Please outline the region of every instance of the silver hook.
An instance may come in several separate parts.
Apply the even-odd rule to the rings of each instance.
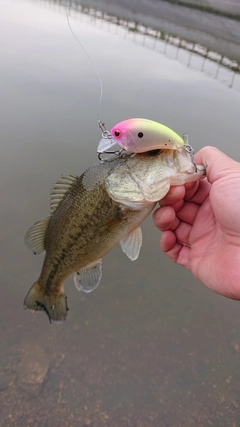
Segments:
[[[106,123],[101,122],[100,118],[98,121],[98,127],[102,130],[100,131],[105,132],[106,131],[105,124]]]
[[[98,127],[101,129],[102,133],[102,138],[109,139],[111,139],[111,135],[109,131],[106,129],[105,124],[106,123],[104,123],[99,120],[98,121]]]
[[[190,155],[192,163],[193,163],[195,170],[196,173],[197,171],[197,167],[194,157],[194,150],[192,146],[188,143],[189,137],[189,135],[185,133],[186,134],[183,134],[184,145],[183,147],[187,152]]]
[[[111,151],[106,151],[102,153],[98,153],[98,159],[101,161],[105,160],[110,161],[112,161],[116,159],[116,157],[122,156],[121,155],[124,150],[122,148],[121,150]],[[103,155],[105,155],[112,154],[116,156],[113,158],[108,159],[110,158],[108,158],[104,159],[100,157]]]

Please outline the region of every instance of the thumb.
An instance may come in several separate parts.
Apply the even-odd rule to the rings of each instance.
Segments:
[[[202,164],[207,166],[206,171],[207,179],[211,184],[221,178],[225,177],[230,172],[234,172],[234,170],[239,173],[240,169],[240,164],[225,154],[215,147],[211,146],[206,146],[199,151],[195,156],[195,160],[197,164]]]

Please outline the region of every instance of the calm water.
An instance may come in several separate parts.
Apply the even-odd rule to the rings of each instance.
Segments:
[[[81,173],[97,159],[96,148],[101,135],[96,122],[99,93],[99,83],[91,64],[70,33],[63,10],[45,2],[1,1],[0,5],[1,57],[0,77],[1,157],[0,179],[1,199],[0,222],[1,259],[0,340],[0,426],[54,427],[58,426],[87,427],[142,427],[171,426],[188,427],[197,426],[236,427],[240,425],[240,340],[239,303],[222,298],[208,290],[188,272],[170,262],[159,250],[159,235],[150,218],[143,224],[144,243],[139,260],[133,263],[116,247],[104,260],[102,283],[96,291],[86,296],[76,291],[71,277],[65,287],[70,308],[67,321],[60,325],[49,325],[46,315],[23,310],[23,300],[29,288],[38,276],[43,258],[34,256],[23,246],[24,233],[32,223],[48,215],[48,202],[51,185],[62,172]],[[97,22],[87,16],[74,13],[71,17],[72,26],[101,74],[104,88],[101,117],[109,128],[117,122],[130,117],[144,117],[163,122],[181,134],[187,132],[196,151],[206,144],[215,145],[240,161],[239,137],[240,131],[240,92],[217,80],[161,53],[161,48],[152,50],[126,37],[125,30]]]

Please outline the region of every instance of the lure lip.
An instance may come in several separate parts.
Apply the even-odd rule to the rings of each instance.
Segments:
[[[110,149],[111,148],[115,145],[117,145],[117,143],[110,135],[102,137],[98,145],[97,150],[98,153],[103,153]]]

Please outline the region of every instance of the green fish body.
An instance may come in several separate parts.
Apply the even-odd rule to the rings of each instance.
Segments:
[[[46,252],[40,277],[31,288],[24,301],[24,306],[35,311],[44,310],[51,321],[65,321],[68,309],[66,297],[63,290],[63,285],[66,278],[73,273],[76,288],[89,293],[98,286],[102,275],[102,259],[116,244],[120,243],[123,250],[131,260],[137,259],[142,243],[142,237],[140,225],[153,209],[156,203],[166,195],[171,185],[178,185],[199,179],[205,175],[205,168],[201,166],[196,171],[189,155],[185,150],[157,150],[153,152],[137,154],[124,154],[116,158],[111,158],[99,162],[89,168],[79,177],[75,175],[62,175],[53,187],[51,194],[50,211],[50,216],[34,224],[28,231],[25,237],[25,244],[35,253]]]

